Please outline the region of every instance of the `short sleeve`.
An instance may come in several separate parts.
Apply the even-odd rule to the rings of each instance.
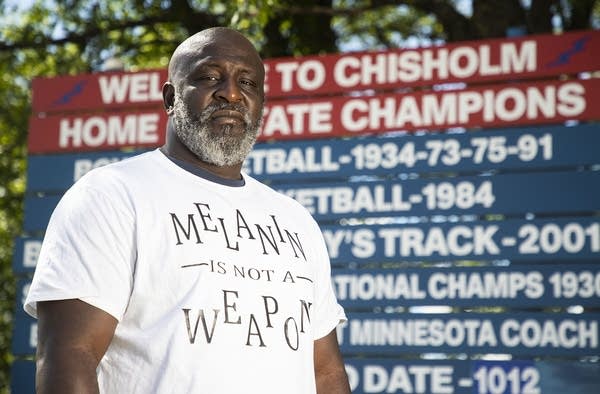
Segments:
[[[316,222],[312,221],[314,227],[315,241],[318,257],[318,267],[317,282],[315,290],[315,309],[316,317],[313,326],[314,340],[319,339],[327,335],[340,324],[347,320],[343,307],[338,303],[334,293],[331,278],[331,267],[326,245],[321,232]]]
[[[91,187],[89,179],[81,179],[63,197],[52,214],[44,239],[31,286],[24,305],[25,312],[37,318],[37,302],[66,299],[80,299],[110,314],[120,321],[127,306],[132,287],[136,254],[135,239],[135,227],[133,211],[127,201],[127,192],[109,182],[101,182],[101,187]]]

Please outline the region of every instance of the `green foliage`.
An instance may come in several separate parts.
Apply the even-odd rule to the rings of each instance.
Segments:
[[[7,387],[8,377],[8,369],[12,360],[12,356],[9,351],[10,346],[15,294],[15,280],[12,274],[11,260],[13,239],[20,233],[22,217],[22,202],[25,189],[25,156],[26,130],[29,96],[26,89],[19,85],[19,81],[11,80],[8,68],[14,57],[3,52],[0,56],[0,83],[5,101],[3,109],[0,113],[0,350],[0,393],[3,387]]]
[[[377,49],[382,49],[398,47],[403,45],[409,37],[417,43],[421,44],[423,39],[428,41],[438,37],[440,28],[432,17],[419,9],[404,6],[387,5],[382,7],[361,12],[359,18],[353,15],[345,16],[338,16],[334,18],[334,25],[340,33],[339,43],[343,46],[357,45],[364,48]],[[346,6],[352,1],[339,1]]]
[[[7,7],[7,1],[0,1],[0,74],[0,87],[3,99],[0,105],[0,394],[7,393],[9,382],[11,328],[15,301],[15,279],[12,273],[11,260],[14,240],[21,232],[25,187],[27,120],[30,113],[30,86],[32,78],[99,71],[106,59],[113,57],[120,59],[127,69],[166,67],[170,54],[179,42],[189,35],[210,26],[231,26],[244,32],[257,45],[264,57],[302,55],[336,51],[340,48],[357,49],[377,49],[447,40],[474,39],[504,34],[506,27],[522,24],[530,32],[550,31],[553,27],[549,19],[554,15],[562,21],[561,30],[599,27],[600,0],[576,0],[556,2],[532,0],[530,8],[524,9],[519,0],[473,0],[472,14],[457,10],[454,0],[407,0],[401,5],[391,0],[234,0],[225,2],[218,0],[108,0],[104,1],[82,0],[39,0],[25,12],[17,12],[17,6]]]

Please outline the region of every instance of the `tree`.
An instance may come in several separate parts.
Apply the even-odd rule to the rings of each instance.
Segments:
[[[0,86],[4,93],[0,111],[0,357],[0,387],[8,387],[12,317],[15,303],[15,280],[10,265],[14,238],[20,234],[25,190],[27,120],[30,113],[30,85],[32,77],[82,73],[100,70],[107,58],[117,57],[130,69],[166,66],[170,54],[179,42],[190,34],[210,26],[225,25],[243,30],[256,43],[264,57],[303,55],[332,52],[348,49],[383,49],[416,43],[420,44],[500,37],[512,32],[527,34],[598,27],[600,0],[531,0],[526,7],[520,0],[405,0],[401,6],[394,0],[241,0],[226,2],[214,0],[175,0],[95,1],[89,0],[41,1],[19,14],[15,5],[9,7],[1,0],[0,7],[5,11],[0,19]]]
[[[481,0],[461,1],[439,0],[406,0],[401,7],[395,2],[381,0],[359,2],[366,4],[362,8],[353,0],[340,0],[340,10],[345,10],[343,15],[338,14],[333,23],[341,40],[360,40],[362,45],[367,48],[388,48],[402,46],[409,37],[421,44],[428,44],[432,42],[449,42],[501,37],[511,34],[534,34],[597,28],[600,11],[600,1],[596,0],[531,0],[528,7],[520,0]]]

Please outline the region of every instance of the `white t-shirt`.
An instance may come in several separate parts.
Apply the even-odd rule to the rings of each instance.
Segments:
[[[24,310],[36,317],[36,301],[78,298],[107,312],[119,320],[114,337],[97,370],[100,389],[102,393],[314,393],[313,341],[326,335],[346,318],[331,288],[329,259],[318,225],[301,205],[244,174],[245,184],[236,186],[208,180],[183,169],[157,150],[94,170],[78,181],[64,196],[52,215]]]

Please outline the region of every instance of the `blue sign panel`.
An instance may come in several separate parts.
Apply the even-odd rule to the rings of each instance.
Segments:
[[[566,306],[571,305],[600,306],[600,264],[565,265],[556,263],[555,265],[512,265],[508,267],[494,266],[382,269],[333,269],[332,274],[332,284],[338,300],[345,308],[380,308],[386,306],[399,306],[408,307],[422,305],[483,306],[505,306],[527,308],[546,306]]]
[[[579,172],[563,172],[462,177],[435,179],[368,181],[297,185],[293,187],[279,187],[278,190],[297,200],[309,210],[317,220],[325,221],[344,218],[425,216],[438,215],[501,214],[548,213],[573,213],[588,212],[600,209],[600,171],[583,171]],[[52,211],[60,199],[59,195],[30,196],[25,199],[24,230],[28,232],[44,231]]]
[[[15,309],[13,329],[12,350],[13,354],[21,356],[31,355],[35,354],[37,343],[37,321],[26,313],[23,308],[24,303],[31,283],[31,279],[20,279],[17,283],[15,302]]]
[[[582,363],[574,361],[553,362],[551,361],[540,361],[535,363],[540,373],[540,383],[541,393],[557,394],[566,393],[571,393],[592,394],[597,392],[600,385],[600,365],[599,361]]]
[[[482,260],[507,259],[529,261],[545,260],[550,261],[560,261],[589,259],[600,260],[600,220],[590,217],[569,217],[571,218],[525,220],[512,219],[499,221],[487,221],[428,223],[415,223],[407,222],[399,224],[340,226],[342,225],[320,226],[333,264],[354,262],[359,263],[419,261]]]
[[[23,308],[24,303],[31,283],[31,279],[20,279],[17,283],[15,302],[15,309],[13,329],[12,349],[12,353],[16,355],[23,356],[34,355],[36,350],[37,342],[37,321],[26,313]]]
[[[600,264],[576,264],[570,265],[557,264],[553,265],[528,265],[459,267],[364,269],[332,269],[332,287],[339,302],[347,309],[357,308],[370,309],[392,306],[406,307],[430,305],[475,306],[501,306],[525,308],[576,305],[593,307],[600,305]],[[23,305],[30,283],[30,279],[21,279],[17,285],[17,297],[16,314],[24,314]]]
[[[347,357],[344,361],[351,389],[353,394],[425,393],[432,394],[504,394],[527,393],[560,394],[570,393],[587,394],[596,394],[600,381],[600,364],[592,362],[576,362],[517,360],[431,360],[364,358],[355,358]],[[35,365],[33,361],[20,360],[13,362],[11,370],[11,389],[13,393],[26,394],[35,394]]]
[[[248,173],[259,179],[283,180],[298,179],[338,178],[360,175],[386,175],[413,172],[470,172],[497,169],[525,169],[573,166],[600,163],[596,146],[600,146],[600,127],[596,125],[582,125],[573,127],[559,126],[497,130],[473,133],[467,132],[460,134],[436,134],[428,133],[419,136],[409,135],[398,136],[274,143],[258,143],[245,162],[244,168]]]
[[[35,365],[34,361],[24,360],[17,360],[12,363],[11,370],[11,385],[10,383],[11,393],[18,394],[35,394]]]
[[[23,308],[28,291],[32,281],[28,278],[18,280],[16,290],[15,299],[16,303],[15,308],[15,315],[23,315],[27,316],[27,315]]]
[[[278,187],[278,190],[297,200],[311,212],[317,220],[330,220],[353,217],[425,216],[434,215],[499,214],[588,212],[600,209],[600,171],[583,171],[579,172],[563,172],[466,177],[456,177],[440,179],[395,180],[328,183],[324,185],[312,184]]]
[[[146,151],[144,150],[135,150],[131,151],[123,151],[92,153],[84,153],[57,155],[32,155],[28,157],[27,184],[27,190],[29,193],[34,192],[57,192],[66,190],[76,181],[92,169],[111,163],[117,162]]]
[[[37,320],[36,320],[25,313],[19,313],[15,315],[13,327],[12,349],[12,353],[17,356],[23,356],[34,355],[36,351],[37,341]]]
[[[414,172],[462,172],[485,171],[499,168],[506,169],[536,169],[586,165],[600,163],[600,159],[596,147],[600,145],[600,126],[592,124],[569,127],[559,126],[497,130],[480,133],[407,135],[402,136],[279,142],[275,143],[257,143],[244,164],[244,170],[258,180],[286,181],[304,179],[338,179],[361,175],[385,175]],[[91,169],[128,158],[146,150],[124,151],[51,155],[31,155],[28,160],[28,192],[57,192],[66,189]]]
[[[42,244],[42,238],[18,237],[15,241],[13,252],[13,257],[12,262],[13,270],[16,274],[20,274],[34,271]]]
[[[600,384],[600,363],[517,360],[427,360],[345,358],[345,366],[353,394],[414,393],[443,394],[506,394],[529,393],[558,394],[570,393],[587,394],[595,394]]]
[[[342,352],[346,354],[403,355],[410,353],[499,354],[527,356],[597,356],[600,352],[600,313],[572,314],[544,313],[469,313],[433,314],[349,313],[347,323],[337,332]]]
[[[51,195],[42,197],[36,196],[25,196],[25,203],[23,227],[23,231],[30,234],[41,233],[45,231],[53,211],[63,195]]]
[[[547,261],[564,262],[600,259],[600,221],[592,217],[568,217],[557,219],[552,219],[485,221],[431,223],[406,223],[379,225],[330,226],[326,225],[320,226],[332,263],[336,265],[351,263],[399,262],[465,260],[486,260],[509,259],[517,261]],[[42,238],[17,237],[13,262],[14,272],[21,273],[32,272],[35,267],[41,246]]]

